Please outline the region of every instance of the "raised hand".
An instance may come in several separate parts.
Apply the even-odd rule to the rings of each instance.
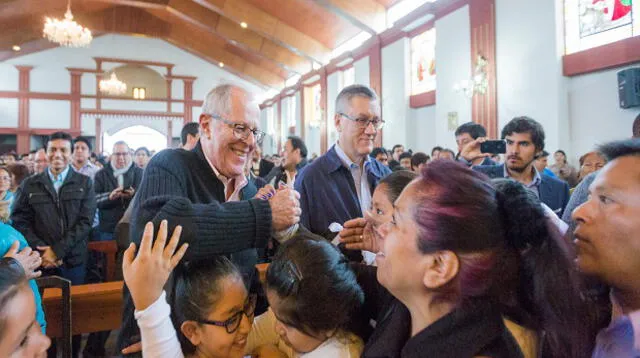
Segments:
[[[124,254],[123,263],[123,272],[125,281],[130,291],[132,299],[137,310],[144,310],[159,298],[171,272],[175,268],[186,252],[189,244],[184,244],[176,251],[182,229],[181,225],[176,227],[167,245],[167,221],[163,220],[161,224],[155,241],[152,246],[154,230],[152,222],[146,225],[137,255],[135,257],[136,246],[132,242]]]
[[[480,137],[466,144],[462,149],[459,156],[470,162],[476,159],[481,158],[488,157],[492,155],[489,153],[481,153],[481,143],[485,142],[488,139],[484,137]]]
[[[26,247],[22,250],[19,250],[20,241],[15,241],[11,246],[7,253],[3,257],[11,257],[18,261],[23,268],[28,279],[36,278],[41,276],[41,271],[37,270],[41,265],[42,261],[40,255],[37,251],[33,251],[30,247]]]
[[[364,218],[355,218],[344,223],[344,229],[339,234],[341,243],[345,243],[345,247],[348,249],[357,250],[366,250],[374,253],[378,252],[378,247],[375,230],[371,222]]]

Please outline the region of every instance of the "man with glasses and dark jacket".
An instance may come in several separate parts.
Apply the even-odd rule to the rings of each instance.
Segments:
[[[371,89],[362,85],[351,85],[341,91],[336,100],[334,124],[339,134],[339,139],[329,151],[305,167],[296,179],[295,188],[300,194],[300,202],[302,209],[301,223],[312,232],[332,240],[336,233],[328,227],[333,223],[342,224],[352,219],[362,217],[371,205],[372,194],[379,181],[392,170],[368,156],[373,151],[375,138],[385,122],[380,118],[381,110],[377,94]],[[350,251],[349,255],[351,260],[358,261],[362,259],[362,253]]]

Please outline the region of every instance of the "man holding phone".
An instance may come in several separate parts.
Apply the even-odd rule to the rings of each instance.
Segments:
[[[540,173],[536,170],[534,163],[537,157],[543,153],[545,136],[543,127],[536,121],[528,117],[516,117],[506,124],[502,131],[501,139],[505,141],[505,163],[498,165],[488,165],[474,166],[473,169],[481,172],[492,178],[510,178],[521,183],[539,197],[541,201],[549,207],[560,217],[563,213],[569,199],[569,187],[567,183]],[[469,143],[461,150],[460,156],[469,162],[475,158],[491,156],[491,153],[483,153],[481,148],[483,143],[489,142],[486,138],[481,137]],[[492,151],[487,149],[485,144],[485,151]],[[496,145],[488,147],[501,147]]]
[[[469,143],[481,137],[486,137],[486,129],[480,124],[472,122],[467,122],[458,127],[455,132],[455,136],[458,152],[457,159],[462,159],[460,154],[465,146]],[[466,164],[474,166],[477,165],[496,165],[488,156],[479,156],[467,161],[465,160]]]

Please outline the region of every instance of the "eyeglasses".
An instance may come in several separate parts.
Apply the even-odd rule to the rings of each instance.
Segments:
[[[127,152],[123,152],[121,153],[113,153],[114,156],[120,156],[125,157],[131,153]]]
[[[381,129],[384,125],[384,121],[378,118],[372,119],[371,120],[366,118],[353,118],[350,116],[344,113],[340,112],[338,112],[339,115],[357,123],[358,127],[362,129],[366,128],[371,124],[372,124],[374,129],[377,130]]]
[[[257,300],[257,294],[250,294],[247,298],[243,310],[236,313],[232,317],[225,321],[216,321],[201,319],[195,321],[204,324],[212,325],[221,327],[225,327],[228,334],[231,334],[237,331],[241,323],[242,319],[242,315],[246,315],[250,319],[252,319],[254,314]]]
[[[245,125],[232,122],[217,115],[209,115],[215,119],[221,121],[226,124],[233,129],[233,132],[236,139],[245,140],[248,138],[250,133],[253,133],[255,139],[258,144],[261,144],[264,138],[265,133],[255,128],[252,129]]]

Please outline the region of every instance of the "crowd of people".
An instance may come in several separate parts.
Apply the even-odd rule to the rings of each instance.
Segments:
[[[632,137],[600,145],[580,157],[578,169],[570,165],[564,150],[554,152],[554,164],[549,166],[543,126],[526,115],[514,118],[500,130],[505,152],[483,150],[488,132],[479,124],[468,121],[455,130],[456,150],[436,146],[430,153],[412,152],[399,143],[390,150],[373,146],[384,125],[376,92],[363,85],[346,86],[337,96],[332,121],[339,139],[324,155],[314,157],[299,136],[288,136],[279,155],[263,156],[260,146],[265,135],[258,127],[258,111],[246,90],[223,84],[207,94],[199,120],[182,128],[182,147],[153,153],[144,147],[133,150],[126,142],[116,142],[107,158],[93,154],[90,140],[60,132],[53,133],[44,148],[21,157],[7,153],[0,168],[0,270],[0,350],[12,357],[56,356],[56,345],[46,335],[47,318],[34,278],[57,274],[76,285],[104,281],[102,257],[87,251],[89,241],[116,241],[122,266],[117,278],[124,280],[124,307],[115,355],[158,357],[591,357],[640,357],[640,160],[640,116],[634,121]],[[105,347],[110,331],[89,334],[82,352],[85,357],[110,356]],[[265,279],[261,281],[255,266],[259,263],[269,263]],[[81,336],[73,337],[73,357],[80,354]]]

